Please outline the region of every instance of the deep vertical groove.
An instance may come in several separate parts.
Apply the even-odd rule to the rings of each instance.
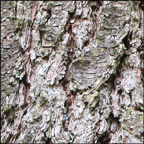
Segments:
[[[98,23],[97,25],[98,21],[98,15],[97,17],[99,10],[99,9],[102,5],[102,2],[101,1],[97,1],[96,4],[98,5],[92,5],[91,7],[92,11],[91,15],[93,22],[93,26],[94,28],[93,33],[91,37],[93,38],[94,37],[97,30]]]
[[[63,78],[59,81],[62,86],[63,86],[63,90],[65,91],[67,98],[67,99],[64,104],[64,106],[66,109],[66,113],[64,114],[66,118],[67,117],[68,119],[67,120],[63,119],[63,127],[66,132],[68,130],[66,126],[65,127],[66,120],[69,124],[69,116],[68,117],[69,112],[69,108],[72,104],[73,99],[72,101],[73,98],[74,100],[74,95],[72,93],[69,88],[69,79],[68,81],[69,75],[69,66],[72,62],[74,58],[75,48],[75,40],[73,32],[72,33],[73,24],[70,23],[70,21],[73,17],[75,13],[76,9],[76,5],[75,4],[75,8],[74,12],[70,13],[69,11],[69,19],[65,27],[65,32],[69,33],[71,38],[71,41],[70,42],[72,46],[71,49],[70,48],[67,52],[68,54],[66,68],[66,72],[64,78]]]

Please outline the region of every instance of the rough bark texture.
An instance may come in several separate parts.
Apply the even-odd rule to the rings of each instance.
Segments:
[[[142,76],[144,69],[142,64],[144,56],[143,49],[144,49],[143,30],[144,25],[143,20],[144,3],[139,1],[119,1],[115,2],[111,1],[47,1],[3,1],[1,4],[1,143],[8,143],[102,143],[143,143],[143,112],[144,108],[143,99],[143,82],[144,80]]]

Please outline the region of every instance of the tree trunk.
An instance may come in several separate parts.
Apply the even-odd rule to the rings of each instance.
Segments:
[[[101,144],[106,143],[143,143],[143,112],[144,108],[143,97],[143,79],[142,75],[144,71],[142,63],[144,56],[143,52],[144,46],[143,35],[144,19],[143,15],[144,7],[144,3],[139,1],[44,1],[2,1],[1,4],[1,143],[8,143],[97,143]]]

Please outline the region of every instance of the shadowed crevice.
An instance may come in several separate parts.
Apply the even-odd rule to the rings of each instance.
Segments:
[[[143,12],[144,10],[144,1],[141,1],[139,5],[139,7]]]
[[[94,5],[91,5],[92,12],[91,15],[93,23],[93,33],[91,37],[93,38],[94,37],[97,30],[98,24],[97,25],[98,21],[98,15],[99,9],[102,5],[102,1],[94,1],[96,2],[92,4]]]
[[[73,32],[73,24],[70,23],[70,20],[74,18],[73,17],[76,11],[76,6],[75,4],[75,8],[74,12],[69,12],[69,19],[65,27],[65,33],[69,33],[70,35],[70,44],[68,45],[67,56],[68,54],[66,66],[66,70],[65,73],[66,71],[64,78],[63,77],[60,81],[59,79],[59,83],[63,86],[63,90],[65,91],[67,98],[67,99],[64,104],[64,106],[66,109],[66,113],[64,114],[63,123],[63,127],[64,131],[68,131],[68,127],[66,126],[68,126],[70,117],[69,118],[70,113],[69,108],[72,104],[73,101],[75,97],[71,90],[69,88],[69,67],[72,62],[74,58],[75,48],[75,38]]]
[[[47,138],[46,142],[44,143],[47,144],[52,144],[51,139],[52,138]]]

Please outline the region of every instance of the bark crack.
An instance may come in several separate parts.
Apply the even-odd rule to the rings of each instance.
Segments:
[[[32,20],[32,22],[30,26],[29,42],[29,46],[27,50],[26,50],[24,54],[25,54],[25,58],[27,54],[28,55],[27,59],[28,58],[26,63],[25,65],[25,69],[26,73],[23,79],[24,89],[24,96],[25,94],[24,101],[24,108],[28,106],[28,93],[30,86],[30,84],[28,82],[28,72],[29,74],[27,66],[29,65],[33,65],[31,63],[30,57],[30,53],[29,53],[30,51],[33,47],[33,38],[32,34],[33,26],[35,19],[35,17],[37,13],[38,6],[38,2],[34,1],[33,4],[31,16]]]
[[[17,0],[15,3],[15,17],[17,17]]]
[[[63,77],[60,81],[60,83],[63,87],[64,92],[65,91],[67,98],[67,99],[64,104],[65,110],[64,114],[63,125],[64,131],[68,131],[68,127],[70,116],[69,117],[70,113],[70,106],[71,106],[73,101],[75,97],[69,88],[69,79],[68,81],[69,75],[69,66],[72,62],[74,58],[75,48],[75,39],[74,35],[72,31],[73,27],[73,24],[70,23],[71,19],[73,19],[73,17],[76,11],[76,1],[75,3],[75,8],[74,12],[69,12],[69,19],[65,27],[65,33],[69,33],[70,35],[71,40],[70,41],[70,47],[67,52],[68,54],[66,68],[66,72],[64,78]]]
[[[27,113],[27,107],[29,103],[28,100],[29,102],[28,98],[28,94],[30,87],[30,83],[28,81],[28,76],[31,76],[27,74],[31,73],[31,70],[30,73],[28,68],[29,64],[32,68],[32,66],[30,58],[30,51],[33,47],[33,37],[32,33],[34,21],[35,21],[35,17],[37,13],[38,6],[38,2],[35,1],[31,3],[33,4],[32,8],[31,15],[32,22],[31,20],[28,26],[30,30],[28,31],[30,31],[29,35],[28,44],[29,45],[27,49],[24,51],[23,52],[24,57],[26,58],[26,62],[24,67],[25,73],[24,77],[23,78],[21,82],[20,80],[20,84],[22,82],[24,86],[23,91],[24,98],[24,102],[22,106],[23,111],[22,114],[19,124],[18,123],[17,133],[14,138],[14,141],[16,141],[19,136],[21,132],[21,124],[23,116]]]
[[[111,109],[111,111],[109,117],[108,116],[107,121],[109,124],[108,123],[109,127],[110,128],[106,131],[106,135],[104,132],[100,138],[98,134],[97,133],[98,137],[99,137],[97,142],[100,143],[104,143],[108,144],[110,141],[112,136],[110,136],[116,132],[116,131],[120,129],[121,125],[120,121],[119,120],[122,114],[121,115],[121,110],[120,112],[118,116],[119,117],[114,117],[113,111],[114,107],[112,106]],[[116,78],[120,77],[121,75],[121,71],[122,65],[124,62],[127,56],[126,51],[125,51],[123,55],[119,61],[120,61],[120,62],[116,68],[116,73],[111,75],[108,80],[99,87],[98,91],[102,90],[105,86],[105,83],[111,86],[111,93],[110,95],[113,93],[116,91]],[[131,37],[131,33],[127,34],[129,35],[126,35],[124,39],[122,40],[124,44],[128,51],[130,47],[129,39],[130,41]],[[118,105],[122,108],[124,108],[122,104],[121,106],[120,99],[120,97],[122,92],[121,88],[120,90],[118,90],[117,94],[118,94],[117,96],[119,97],[118,101]],[[113,104],[112,97],[110,96],[110,102],[111,106]],[[99,127],[99,123],[97,123],[98,128]],[[131,98],[131,93],[129,94],[130,96]],[[133,108],[137,109],[134,107],[133,107]],[[132,97],[131,100],[132,102]],[[114,124],[114,128],[113,126]]]
[[[98,14],[99,10],[99,9],[102,5],[102,2],[97,2],[96,1],[97,5],[92,5],[91,7],[92,11],[91,16],[93,21],[94,31],[92,35],[92,39],[94,37],[97,30]]]

